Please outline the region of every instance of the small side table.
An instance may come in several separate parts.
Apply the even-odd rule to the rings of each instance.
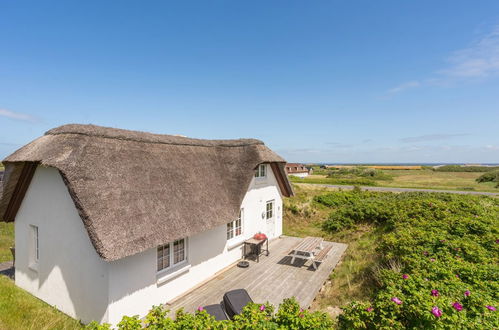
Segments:
[[[259,257],[262,252],[266,252],[266,256],[270,255],[269,254],[268,243],[268,239],[266,238],[262,240],[259,240],[252,238],[245,241],[244,240],[243,253],[243,257],[245,260],[248,254],[246,248],[248,245],[250,248],[251,254],[257,255],[256,256],[257,262],[259,262]],[[266,249],[262,249],[262,247],[265,242],[266,244]]]

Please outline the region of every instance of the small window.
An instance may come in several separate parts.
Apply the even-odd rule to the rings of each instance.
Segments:
[[[168,268],[170,265],[170,246],[169,244],[170,243],[157,247],[157,270],[159,271],[163,269]]]
[[[255,171],[255,177],[257,178],[261,178],[266,176],[266,165],[264,164],[260,164]]]
[[[268,201],[266,204],[266,219],[271,219],[273,216],[273,211],[274,201]]]
[[[157,272],[171,267],[181,263],[187,260],[186,239],[181,239],[157,247]]]
[[[175,241],[173,245],[174,247],[173,252],[174,250],[174,264],[177,264],[185,260],[185,241],[186,240],[183,239]]]
[[[239,215],[237,219],[228,223],[227,226],[227,240],[229,240],[235,237],[242,235],[242,208],[239,213]]]
[[[39,260],[40,253],[39,248],[39,232],[38,227],[34,225],[30,225],[31,231],[31,243],[30,262],[33,264],[37,264]]]

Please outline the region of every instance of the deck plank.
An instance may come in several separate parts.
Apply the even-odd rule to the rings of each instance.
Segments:
[[[301,239],[294,237],[282,237],[269,242],[270,256],[261,255],[259,264],[251,260],[249,268],[239,268],[234,266],[219,274],[195,290],[176,300],[171,304],[166,304],[165,307],[173,313],[182,307],[188,312],[194,312],[198,307],[221,302],[224,293],[231,290],[241,288],[245,288],[255,302],[269,302],[277,306],[285,299],[292,296],[296,297],[302,308],[309,308],[324,283],[328,278],[346,249],[346,244],[323,241],[324,247],[329,246],[333,247],[324,261],[319,265],[318,269],[314,271],[310,261],[298,259],[291,265],[291,258],[289,254],[293,247],[300,243]]]

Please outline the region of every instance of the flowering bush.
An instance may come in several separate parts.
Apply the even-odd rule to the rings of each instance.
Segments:
[[[381,263],[375,274],[378,286],[372,300],[368,302],[354,302],[344,308],[344,312],[338,319],[341,328],[464,328],[499,328],[499,317],[496,311],[499,289],[499,243],[499,200],[487,197],[445,194],[411,193],[335,192],[316,199],[321,204],[337,207],[323,224],[324,230],[333,231],[363,223],[375,224],[385,232],[377,249],[381,257]],[[336,204],[335,200],[347,201],[346,205]]]
[[[123,330],[138,330],[143,328],[156,330],[165,329],[222,329],[226,330],[247,329],[330,329],[333,323],[327,314],[320,312],[312,312],[302,309],[294,298],[285,299],[279,307],[278,311],[274,313],[274,307],[270,304],[259,304],[251,303],[246,306],[241,314],[236,316],[233,321],[217,321],[200,307],[195,314],[186,313],[181,310],[177,312],[175,320],[168,317],[168,311],[165,310],[158,306],[154,307],[146,317],[144,321],[139,320],[138,316],[130,317],[124,316],[122,320],[118,325],[118,329]],[[110,329],[109,324],[100,325],[95,322],[93,322],[86,327],[92,330],[106,330]]]

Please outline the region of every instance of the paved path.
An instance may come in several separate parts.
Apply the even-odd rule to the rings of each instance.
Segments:
[[[499,196],[499,193],[486,192],[470,191],[445,190],[426,189],[410,188],[383,187],[362,186],[360,187],[364,190],[370,191],[387,192],[435,192],[446,193],[461,194],[478,195]],[[350,190],[354,188],[354,186],[348,185],[336,185],[326,184],[304,183],[293,183],[296,184],[307,184],[325,187]]]

